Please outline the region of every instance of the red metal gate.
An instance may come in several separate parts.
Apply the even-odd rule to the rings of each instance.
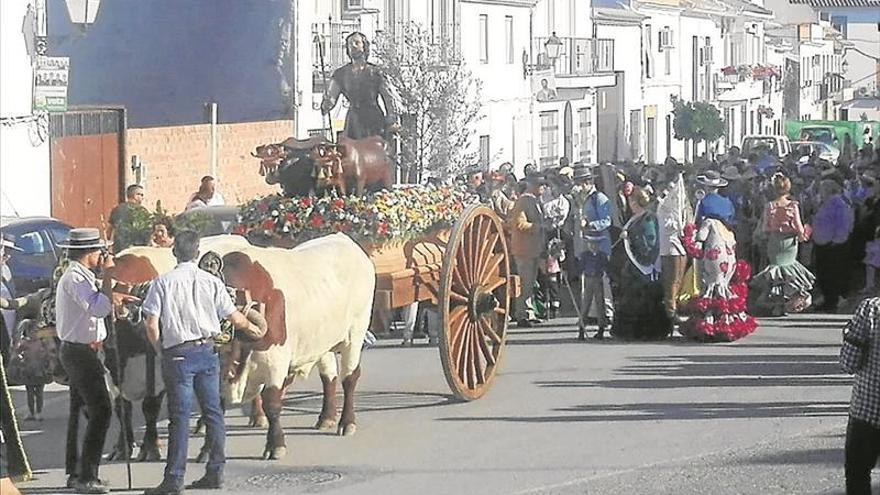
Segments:
[[[76,227],[101,227],[101,217],[108,218],[110,210],[122,199],[125,156],[124,141],[126,122],[124,108],[75,108],[63,113],[52,114],[50,118],[51,182],[52,199],[51,204],[52,216]]]

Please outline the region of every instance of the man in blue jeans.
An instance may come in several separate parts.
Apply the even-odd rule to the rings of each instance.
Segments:
[[[214,348],[213,340],[220,332],[220,321],[227,318],[235,328],[259,334],[265,334],[265,322],[259,322],[259,328],[238,311],[221,280],[198,267],[196,262],[199,252],[199,235],[192,231],[182,231],[176,236],[173,251],[178,263],[175,269],[157,278],[152,284],[144,301],[143,308],[148,339],[162,356],[162,373],[168,397],[169,425],[168,456],[163,481],[157,487],[145,490],[145,495],[175,495],[183,492],[189,432],[188,424],[193,402],[193,391],[202,409],[207,429],[207,443],[212,446],[205,476],[191,484],[189,488],[206,489],[222,488],[225,459],[225,424],[220,402],[219,360]]]

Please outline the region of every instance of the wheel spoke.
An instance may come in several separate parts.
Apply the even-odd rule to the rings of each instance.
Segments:
[[[497,314],[502,316],[506,316],[507,314],[507,309],[503,307],[496,307],[492,310]]]
[[[471,358],[475,375],[475,379],[476,383],[481,385],[485,383],[485,376],[482,362],[480,356],[480,346],[478,342],[480,340],[484,340],[480,334],[477,328],[478,325],[474,325],[473,331],[471,334],[471,343],[472,347],[471,352]]]
[[[450,301],[452,301],[463,304],[469,304],[469,299],[465,296],[453,290],[449,290],[449,295]]]
[[[468,228],[461,232],[460,242],[456,251],[456,258],[455,262],[459,269],[462,280],[467,283],[462,287],[471,287],[473,283],[472,272],[472,257],[470,253],[470,244],[472,237]]]
[[[484,271],[486,266],[489,255],[494,252],[496,246],[500,238],[500,233],[494,232],[491,241],[485,243],[480,251],[478,260],[479,260],[477,272],[478,279],[482,280]]]
[[[452,324],[458,320],[467,313],[467,307],[463,306],[457,306],[449,311],[449,319],[448,323],[450,328],[452,328]]]
[[[460,366],[463,356],[464,346],[463,344],[464,340],[466,320],[463,320],[456,328],[456,332],[451,340],[450,350],[452,361]]]
[[[495,271],[504,259],[504,253],[496,253],[490,260],[482,271],[480,278],[481,281],[486,279],[489,275]]]
[[[470,346],[467,338],[469,335],[469,329],[470,323],[467,323],[462,330],[463,337],[461,341],[461,347],[462,351],[458,360],[459,370],[459,376],[461,379],[462,383],[467,383],[468,387],[472,389],[469,366],[470,362],[469,356]]]
[[[487,237],[491,226],[491,222],[487,217],[480,216],[477,219],[474,229],[478,234],[475,238],[473,245],[472,255],[474,256],[473,267],[473,281],[479,282],[484,264],[485,250],[488,244]]]
[[[465,283],[463,278],[459,270],[458,263],[456,262],[452,264],[453,280],[453,287],[457,288],[457,289],[466,291],[469,286]]]
[[[478,321],[480,322],[483,333],[492,340],[495,345],[501,345],[502,341],[501,337],[497,334],[490,324],[485,318],[482,318]]]
[[[475,389],[475,361],[476,357],[473,352],[473,346],[472,323],[467,324],[467,334],[464,342],[466,351],[466,371],[467,385],[469,389]]]
[[[479,331],[478,343],[481,351],[486,362],[487,363],[487,367],[495,365],[495,359],[486,341],[486,333],[484,329],[484,325],[478,325]]]
[[[500,277],[493,281],[492,281],[487,285],[482,288],[486,292],[492,292],[499,287],[504,286],[507,282],[507,277]]]

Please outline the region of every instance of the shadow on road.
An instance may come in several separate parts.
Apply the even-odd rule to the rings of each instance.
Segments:
[[[742,387],[778,387],[787,386],[798,387],[805,386],[809,387],[826,386],[849,386],[853,379],[847,375],[828,377],[793,377],[789,376],[771,377],[733,377],[715,378],[697,377],[693,378],[687,377],[671,379],[618,379],[595,381],[538,381],[534,383],[540,387],[561,388],[581,388],[645,389],[705,388]]]
[[[470,421],[497,422],[546,423],[577,422],[619,422],[673,420],[699,420],[803,417],[824,417],[847,416],[848,402],[709,402],[707,403],[652,403],[581,405],[552,410],[563,413],[585,413],[574,415],[570,414],[535,416],[456,417],[440,418],[441,421],[465,422]]]

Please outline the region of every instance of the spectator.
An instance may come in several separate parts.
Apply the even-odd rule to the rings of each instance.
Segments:
[[[542,207],[539,199],[546,185],[543,175],[536,173],[525,177],[526,188],[524,193],[517,199],[511,212],[509,220],[511,229],[511,253],[514,257],[518,273],[521,278],[521,292],[516,301],[515,312],[516,319],[519,327],[530,327],[531,324],[526,304],[533,294],[536,281],[540,256],[544,250],[545,236]]]
[[[846,495],[871,495],[871,471],[880,459],[880,298],[871,298],[862,302],[844,329],[842,346],[840,354],[840,364],[844,371],[855,375],[847,425],[845,447]]]
[[[185,208],[185,211],[195,208],[210,206],[224,205],[225,201],[220,192],[216,190],[216,182],[214,178],[210,176],[204,176],[201,180],[200,186],[198,191],[192,195],[189,202]]]
[[[155,247],[171,247],[174,242],[175,230],[172,219],[167,216],[163,216],[153,221],[151,240],[151,245]]]
[[[111,211],[107,231],[108,242],[112,244],[114,252],[119,252],[132,245],[148,245],[148,237],[135,225],[141,218],[145,219],[149,217],[149,211],[142,206],[144,195],[144,187],[135,183],[126,187],[126,200],[118,205]]]
[[[824,297],[824,302],[818,309],[822,311],[835,312],[846,285],[849,259],[847,245],[853,226],[854,221],[852,208],[843,197],[841,186],[833,180],[825,179],[820,182],[820,192],[821,202],[813,220],[813,235],[817,281]]]

